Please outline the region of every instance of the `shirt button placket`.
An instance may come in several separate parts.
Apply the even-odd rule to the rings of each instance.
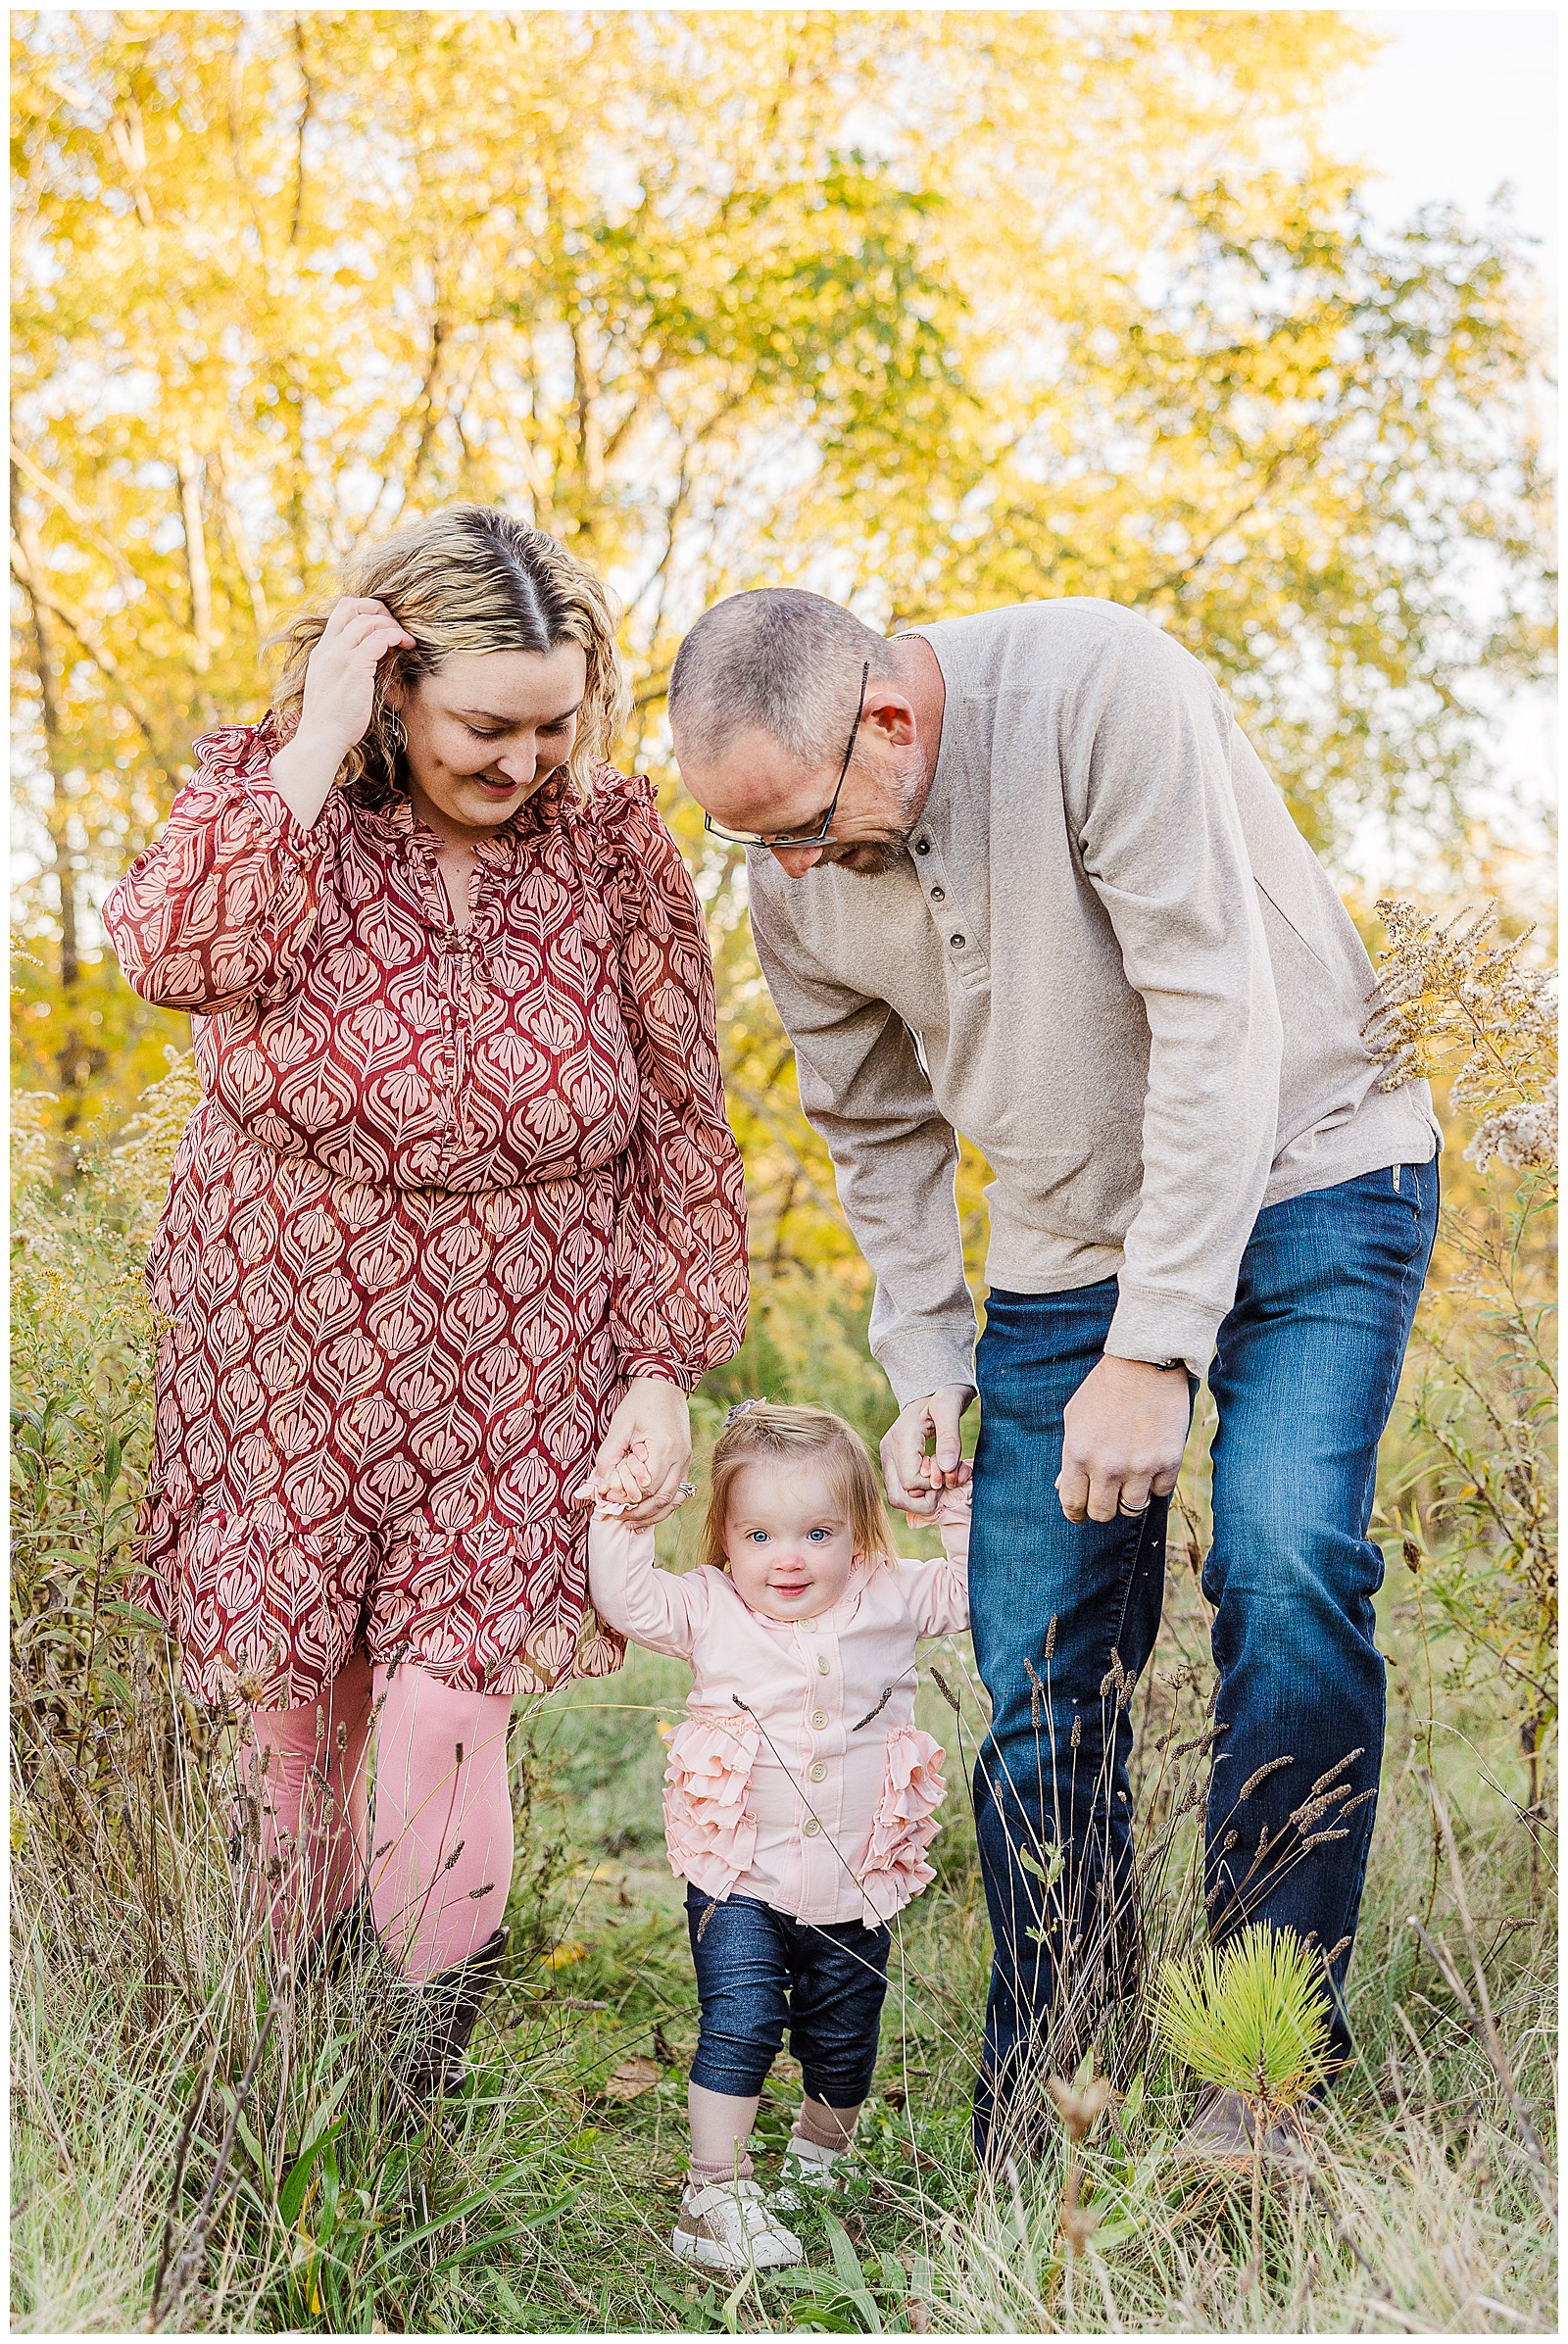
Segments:
[[[822,1911],[835,1896],[837,1864],[833,1852],[841,1820],[835,1812],[830,1780],[833,1771],[827,1758],[810,1754],[804,1769],[806,1796],[810,1810],[803,1823],[804,1892],[812,1910]],[[821,1637],[828,1648],[817,1647],[810,1656],[809,1676],[819,1681],[833,1677],[833,1632],[814,1619],[799,1623],[802,1629]],[[812,1739],[830,1733],[835,1722],[827,1685],[818,1681],[814,1688],[814,1704],[806,1720]]]
[[[923,832],[911,843],[922,889],[934,918],[940,922],[945,914],[952,919],[949,878],[940,850],[929,832]],[[969,950],[969,941],[964,926],[955,925],[944,929],[945,941],[952,952],[961,953]]]

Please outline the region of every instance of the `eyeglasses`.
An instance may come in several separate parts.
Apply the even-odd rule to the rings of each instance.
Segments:
[[[857,712],[832,799],[818,828],[807,834],[762,834],[731,831],[715,823],[710,815],[705,815],[705,830],[727,843],[771,848],[811,847],[821,845],[829,838],[839,800],[858,737],[869,676],[869,660],[863,666]]]

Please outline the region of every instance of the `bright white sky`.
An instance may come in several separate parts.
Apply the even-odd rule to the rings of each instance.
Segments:
[[[1380,174],[1365,190],[1377,224],[1396,227],[1425,202],[1450,200],[1478,220],[1504,181],[1514,186],[1513,218],[1522,231],[1541,240],[1536,256],[1548,303],[1554,299],[1557,274],[1558,12],[1553,9],[1410,9],[1360,11],[1368,24],[1391,37],[1377,62],[1330,115],[1326,126],[1334,153],[1366,161]],[[1490,747],[1494,785],[1488,806],[1499,834],[1517,841],[1523,859],[1511,884],[1522,895],[1552,889],[1540,816],[1552,802],[1556,756],[1553,700],[1544,691],[1511,689],[1497,695],[1497,725]],[[1372,848],[1365,876],[1381,884],[1405,884],[1405,874],[1387,868]]]
[[[1558,13],[1555,9],[1390,9],[1359,12],[1366,24],[1391,37],[1378,62],[1329,117],[1330,141],[1336,153],[1363,158],[1382,175],[1367,191],[1379,222],[1394,225],[1424,202],[1447,199],[1480,216],[1501,182],[1512,181],[1516,192],[1515,216],[1522,229],[1543,239],[1543,266],[1550,272],[1555,262]]]

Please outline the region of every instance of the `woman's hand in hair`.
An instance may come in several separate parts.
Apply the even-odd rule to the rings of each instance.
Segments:
[[[591,1477],[596,1492],[625,1506],[621,1518],[631,1527],[650,1528],[676,1510],[692,1453],[687,1396],[674,1385],[662,1379],[642,1378],[632,1380],[595,1457]],[[642,1492],[635,1502],[628,1502],[627,1470]]]
[[[306,827],[315,822],[347,753],[367,732],[374,710],[377,668],[389,651],[416,645],[383,603],[370,598],[344,597],[334,605],[308,660],[300,720],[292,739],[271,758],[270,781]]]

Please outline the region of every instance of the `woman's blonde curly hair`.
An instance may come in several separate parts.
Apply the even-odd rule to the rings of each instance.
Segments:
[[[630,699],[614,640],[614,612],[605,586],[554,538],[494,508],[464,503],[448,506],[394,532],[346,563],[333,596],[302,612],[274,641],[285,647],[284,666],[271,707],[282,730],[291,731],[302,709],[307,662],[340,595],[379,599],[414,639],[416,650],[391,650],[378,668],[375,706],[367,732],[345,757],[337,779],[364,804],[378,804],[399,791],[400,737],[387,698],[390,686],[412,687],[455,655],[514,652],[546,655],[567,640],[583,648],[587,663],[586,686],[568,767],[573,785],[586,795],[596,768],[608,760],[625,719]]]

